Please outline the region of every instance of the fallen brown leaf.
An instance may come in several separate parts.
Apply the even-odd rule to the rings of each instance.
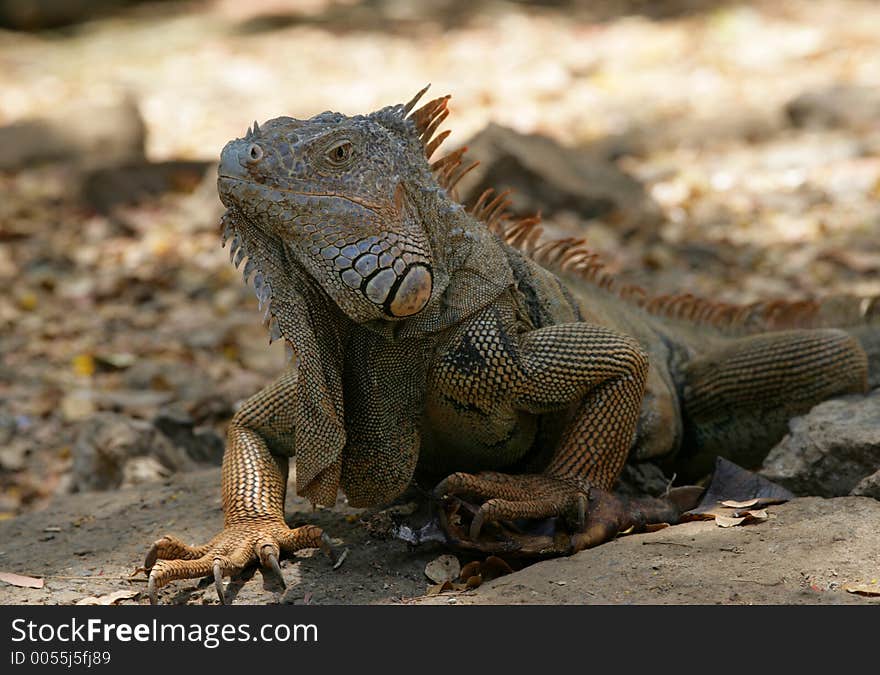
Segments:
[[[133,598],[138,595],[139,591],[133,590],[120,590],[101,596],[91,596],[83,598],[76,602],[76,606],[107,606],[114,605],[122,600]]]
[[[480,567],[480,571],[482,579],[488,581],[488,580],[511,574],[513,570],[507,562],[498,556],[490,555],[483,562]]]
[[[715,522],[717,526],[724,528],[733,527],[742,524],[746,520],[745,517],[736,517],[722,516],[720,515],[715,517]]]
[[[770,518],[768,513],[764,508],[759,510],[750,510],[742,512],[742,514],[746,519],[747,522],[762,522]]]
[[[460,580],[466,580],[475,575],[479,575],[481,572],[481,561],[474,560],[464,565],[461,570],[460,575]]]
[[[461,591],[467,588],[466,584],[454,583],[450,580],[427,587],[426,596],[434,596],[449,591]]]
[[[0,580],[17,587],[32,588],[38,589],[44,587],[44,579],[31,577],[14,573],[0,571]]]
[[[758,504],[758,498],[754,498],[749,500],[744,501],[726,500],[719,502],[723,506],[737,509],[738,508],[748,508],[754,506]]]
[[[467,578],[465,584],[467,589],[472,589],[476,588],[481,585],[483,580],[481,575],[474,575]]]
[[[442,584],[452,580],[458,578],[461,571],[460,563],[456,557],[448,554],[444,554],[433,560],[426,565],[425,573],[428,578],[438,584]]]
[[[880,584],[878,584],[876,579],[875,579],[868,583],[862,582],[851,582],[844,585],[843,588],[849,593],[872,597],[876,597],[880,596]]]
[[[767,510],[747,510],[743,511],[733,509],[729,514],[717,513],[715,517],[716,524],[720,527],[731,527],[743,524],[748,524],[766,521],[769,517]]]

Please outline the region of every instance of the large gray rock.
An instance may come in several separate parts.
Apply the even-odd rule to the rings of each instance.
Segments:
[[[798,127],[827,128],[836,128],[840,127],[858,130],[876,129],[880,124],[880,90],[874,87],[844,86],[839,85],[816,91],[806,92],[795,98],[786,105],[785,111],[791,123]]]
[[[880,388],[865,396],[851,396],[827,401],[815,407],[806,415],[792,419],[789,424],[790,432],[768,455],[761,471],[763,475],[801,495],[815,495],[828,497],[856,494],[876,496],[880,493],[877,487],[880,469]]]
[[[57,28],[96,19],[123,8],[143,2],[145,0],[0,0],[0,26],[17,30],[34,31]]]
[[[197,465],[187,454],[185,449],[176,445],[151,423],[114,413],[98,413],[84,422],[80,428],[74,447],[73,457],[72,486],[75,491],[106,490],[162,479],[177,471],[194,469]]]
[[[465,144],[469,148],[467,158],[480,161],[480,165],[463,179],[459,186],[459,193],[464,204],[472,204],[486,188],[498,190],[513,189],[511,210],[520,215],[531,215],[539,211],[547,217],[561,211],[572,211],[585,218],[603,218],[641,227],[654,227],[661,221],[661,212],[639,182],[596,154],[564,146],[542,135],[526,135],[495,124],[490,124]]]
[[[859,483],[852,491],[851,494],[857,496],[862,496],[871,497],[880,500],[880,470],[863,479]]]
[[[4,149],[0,156],[0,170],[14,170],[52,161],[73,161],[85,171],[143,161],[146,135],[146,127],[135,101],[127,97],[117,102],[108,104],[84,103],[57,111],[43,118],[25,120],[0,128],[0,145]]]

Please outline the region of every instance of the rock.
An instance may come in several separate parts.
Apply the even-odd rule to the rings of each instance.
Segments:
[[[23,438],[17,438],[18,425],[15,416],[0,410],[0,471],[12,472],[21,470],[25,467],[26,457],[30,450],[30,443]]]
[[[211,428],[197,428],[193,419],[187,412],[178,408],[167,407],[161,410],[152,423],[179,448],[182,448],[193,461],[219,465],[222,461],[225,445],[223,437]]]
[[[831,128],[841,127],[859,130],[877,128],[880,123],[880,90],[873,87],[845,86],[836,86],[825,89],[801,94],[786,105],[785,112],[792,125],[798,127]]]
[[[135,4],[144,0],[0,0],[0,26],[20,30],[34,31],[61,27],[90,20],[113,11]]]
[[[73,454],[72,486],[75,491],[106,490],[163,478],[174,472],[194,469],[197,465],[187,454],[185,450],[176,446],[152,424],[114,413],[98,413],[83,423],[76,438]]]
[[[466,157],[481,162],[478,167],[465,176],[458,188],[462,203],[472,204],[486,188],[500,190],[513,189],[511,210],[518,215],[532,215],[539,212],[548,217],[559,211],[573,211],[585,218],[604,218],[642,227],[655,227],[661,220],[660,210],[647,194],[640,183],[611,163],[584,151],[563,146],[551,139],[540,135],[525,135],[495,124],[491,124],[466,143],[469,149]]]
[[[858,485],[860,489],[870,489],[871,482],[866,478],[880,470],[880,388],[865,396],[851,396],[827,401],[815,407],[806,415],[794,418],[789,423],[790,433],[768,454],[761,471],[763,475],[800,495],[839,496],[851,494]]]
[[[615,488],[615,492],[629,496],[642,497],[646,495],[658,496],[666,491],[670,484],[670,480],[658,466],[650,462],[628,462],[624,467],[618,484]]]
[[[654,120],[647,123],[637,123],[621,132],[598,138],[589,144],[588,152],[610,160],[615,160],[625,156],[642,157],[675,149],[690,148],[696,149],[707,148],[726,142],[736,143],[745,140],[751,143],[765,142],[780,133],[783,122],[775,115],[759,110],[738,108],[726,113],[721,112],[707,117],[688,116],[684,118],[663,119],[661,124]]]
[[[26,440],[17,438],[4,445],[0,445],[0,470],[7,472],[12,472],[19,471],[25,468],[26,464],[26,458],[31,449],[30,443]]]
[[[850,494],[856,496],[862,496],[871,497],[880,500],[880,469],[876,472],[861,480],[856,487],[852,490]]]
[[[0,145],[4,149],[0,156],[0,170],[13,170],[53,161],[73,161],[85,171],[143,161],[146,135],[146,128],[135,101],[127,97],[113,104],[88,103],[72,106],[45,118],[20,121],[0,128]]]
[[[104,213],[110,212],[116,205],[145,201],[166,192],[192,192],[203,180],[207,171],[215,167],[215,162],[175,160],[166,162],[152,163],[143,161],[120,166],[102,167],[90,172],[85,176],[82,186],[82,193],[85,200],[98,211]]]

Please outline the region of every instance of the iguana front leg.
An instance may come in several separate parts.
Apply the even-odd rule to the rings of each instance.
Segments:
[[[586,323],[561,324],[524,333],[517,339],[506,330],[502,322],[483,320],[475,322],[462,339],[468,346],[470,360],[465,374],[440,379],[459,382],[462,391],[481,391],[480,382],[487,379],[508,383],[507,395],[515,408],[538,414],[574,407],[573,412],[549,463],[540,475],[511,475],[495,472],[453,474],[439,484],[434,493],[440,497],[450,495],[471,496],[483,501],[473,518],[468,532],[472,543],[477,542],[485,522],[566,515],[578,525],[568,548],[574,551],[606,540],[621,530],[650,516],[621,502],[615,505],[609,494],[623,467],[635,433],[648,371],[648,358],[635,339]],[[668,517],[670,509],[653,502],[648,508],[658,510],[659,517]],[[445,363],[446,368],[457,368],[454,356]]]
[[[289,459],[293,446],[293,403],[297,388],[297,374],[291,369],[272,384],[248,400],[233,418],[228,429],[228,441],[222,468],[222,487],[225,528],[205,545],[191,547],[174,536],[164,536],[154,543],[147,554],[144,567],[149,573],[149,591],[151,602],[155,603],[158,589],[174,579],[199,578],[213,573],[220,601],[225,602],[221,578],[257,561],[275,570],[280,578],[278,559],[281,552],[291,553],[304,548],[319,547],[332,556],[329,540],[319,527],[308,525],[292,529],[283,521]]]

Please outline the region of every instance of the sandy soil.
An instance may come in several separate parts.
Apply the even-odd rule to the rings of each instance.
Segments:
[[[355,510],[340,503],[335,508],[314,512],[301,500],[288,501],[289,523],[309,521],[324,527],[350,554],[335,572],[324,557],[313,551],[281,563],[288,589],[283,592],[274,577],[252,569],[228,586],[228,594],[234,604],[294,603],[343,604],[428,602],[433,604],[610,603],[685,604],[880,603],[880,597],[868,598],[845,592],[846,583],[877,581],[880,572],[880,501],[850,496],[836,499],[802,498],[770,509],[771,519],[761,524],[722,529],[710,521],[688,523],[647,534],[627,536],[572,557],[541,562],[467,592],[424,597],[431,583],[424,574],[426,564],[446,551],[434,545],[413,550],[400,541],[372,539]],[[130,488],[113,493],[73,495],[57,499],[48,509],[0,523],[0,569],[45,578],[42,590],[0,586],[0,602],[7,604],[72,604],[87,598],[129,589],[140,594],[121,602],[146,604],[144,576],[127,579],[142,561],[146,543],[169,531],[189,540],[203,542],[220,526],[219,471],[213,469],[178,475],[163,484]],[[160,602],[174,604],[213,604],[218,601],[211,580],[174,582],[160,592]]]

